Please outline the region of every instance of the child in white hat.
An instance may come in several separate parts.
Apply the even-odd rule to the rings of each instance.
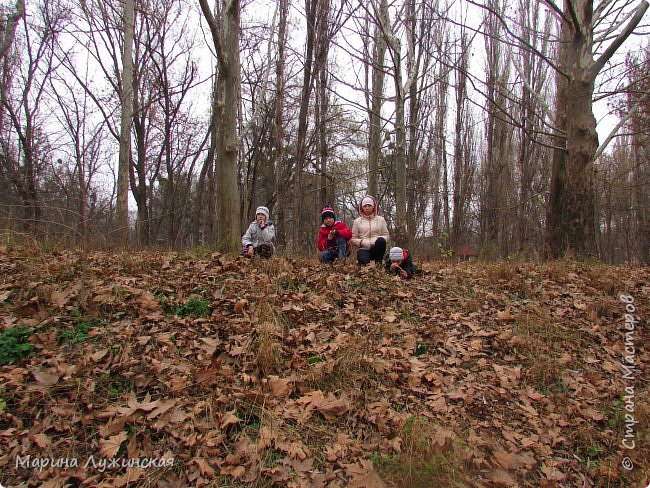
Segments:
[[[259,206],[256,210],[256,218],[249,226],[242,238],[242,243],[243,247],[241,251],[241,255],[248,258],[258,255],[263,258],[269,258],[274,254],[275,250],[273,242],[275,235],[275,229],[273,224],[269,219],[270,213],[267,207],[263,206]]]
[[[392,247],[390,250],[385,262],[385,268],[390,273],[398,274],[404,278],[412,278],[417,268],[414,264],[411,256],[408,250],[398,247]]]

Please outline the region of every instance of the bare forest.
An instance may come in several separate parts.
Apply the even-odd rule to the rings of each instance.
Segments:
[[[461,2],[311,0],[270,2],[259,0],[201,1],[165,0],[148,2],[20,0],[3,3],[0,21],[0,186],[0,225],[4,232],[35,237],[41,242],[97,248],[119,246],[176,249],[205,246],[222,251],[236,251],[241,234],[259,204],[267,206],[278,231],[278,247],[288,255],[313,256],[320,210],[327,203],[348,223],[357,215],[358,202],[365,193],[376,195],[395,241],[427,257],[450,256],[469,247],[485,258],[597,257],[605,262],[649,262],[649,62],[647,2],[572,0],[563,5],[552,2]],[[608,114],[608,126],[595,118]]]
[[[650,465],[650,39],[649,0],[458,0],[0,0],[0,486],[431,488],[436,487],[649,487]],[[346,260],[346,241],[360,241],[331,214],[352,225],[363,202],[368,222],[390,237]],[[331,266],[316,259],[324,239],[340,244]],[[239,255],[253,228],[270,238]],[[362,265],[366,254],[378,263]]]

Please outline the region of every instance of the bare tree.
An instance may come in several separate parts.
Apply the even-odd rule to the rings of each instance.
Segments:
[[[240,70],[239,47],[240,23],[240,0],[224,1],[220,19],[215,18],[206,0],[200,0],[201,9],[210,28],[219,66],[217,96],[213,101],[213,110],[217,109],[220,113],[221,123],[211,129],[217,133],[216,160],[216,182],[217,216],[216,241],[219,249],[231,251],[238,249],[241,235],[240,185],[237,168],[237,156],[239,151],[238,136],[238,120],[237,115],[240,91]]]
[[[547,241],[551,256],[557,257],[569,252],[581,257],[597,254],[594,180],[594,159],[598,146],[598,140],[592,102],[595,80],[607,62],[633,32],[648,8],[648,3],[644,0],[639,3],[625,26],[598,57],[594,59],[594,39],[596,26],[602,21],[601,16],[614,7],[603,1],[595,10],[593,0],[565,0],[563,10],[550,0],[545,0],[561,19],[561,40],[558,83],[557,123],[560,137],[565,139],[565,145],[560,139],[560,149],[554,152],[553,171],[547,221]],[[604,38],[610,38],[615,25],[605,31]]]
[[[118,239],[121,245],[128,246],[128,204],[129,176],[131,168],[131,127],[133,115],[133,50],[135,9],[134,0],[125,0],[123,10],[123,26],[124,38],[122,54],[122,67],[120,89],[121,121],[120,125],[119,158],[117,189],[117,207],[116,222]]]
[[[485,255],[507,257],[512,239],[508,232],[509,208],[513,202],[506,197],[510,192],[509,188],[512,156],[513,152],[511,130],[502,114],[508,113],[507,94],[510,75],[510,57],[502,49],[502,44],[497,40],[501,38],[499,20],[489,12],[484,20],[486,53],[486,92],[488,101],[486,127],[486,150],[484,158],[483,171],[484,192],[482,196],[481,227],[483,251]],[[502,8],[498,1],[492,0],[489,3],[491,11],[499,12]]]
[[[25,15],[18,15],[17,19],[22,19],[21,39],[22,43],[22,53],[14,58],[14,63],[19,63],[14,74],[8,71],[14,69],[5,62],[3,63],[3,92],[2,96],[3,110],[9,120],[11,130],[17,139],[17,145],[13,144],[10,136],[4,133],[1,142],[3,146],[0,163],[22,202],[22,217],[23,227],[26,231],[38,233],[41,226],[42,203],[39,196],[39,181],[47,155],[47,136],[39,129],[43,106],[43,101],[50,78],[54,69],[53,59],[57,40],[66,17],[66,11],[60,4],[46,2],[37,5],[37,14],[28,21]],[[12,77],[17,86],[12,92],[6,82]],[[6,62],[10,58],[8,47],[3,57]]]
[[[284,112],[285,94],[285,76],[287,33],[287,22],[289,6],[289,0],[279,0],[279,18],[277,34],[277,59],[275,67],[275,93],[273,99],[272,148],[272,157],[270,164],[274,164],[275,172],[274,177],[276,197],[275,214],[280,222],[286,222],[284,216],[289,204],[289,195],[287,191],[290,173],[289,163],[286,156],[284,140],[285,135],[284,124],[285,116]],[[278,226],[278,244],[286,244],[288,239],[286,226]]]
[[[452,229],[450,237],[453,247],[463,244],[467,231],[466,211],[471,195],[471,181],[473,177],[473,171],[472,162],[470,158],[472,137],[467,94],[468,72],[468,64],[470,53],[470,36],[466,33],[462,33],[454,65],[454,72],[456,76],[455,93],[455,103],[456,111],[455,124],[454,159],[453,163],[454,173]]]
[[[385,55],[387,46],[385,33],[390,27],[390,20],[388,14],[388,5],[386,0],[380,0],[379,8],[375,7],[374,17],[377,19],[375,24],[372,62],[372,88],[369,118],[368,155],[368,193],[372,195],[378,195],[378,180],[379,162],[382,143],[382,119],[381,114],[383,102],[384,78],[386,69],[385,64]],[[366,16],[371,16],[369,9]]]

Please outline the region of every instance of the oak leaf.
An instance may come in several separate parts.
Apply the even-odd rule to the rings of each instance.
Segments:
[[[229,426],[231,425],[235,425],[242,421],[241,420],[241,419],[234,415],[234,410],[230,412],[226,412],[222,418],[221,421],[220,425],[221,429],[225,429]]]
[[[100,439],[99,442],[100,449],[100,453],[103,457],[110,458],[114,458],[119,450],[122,443],[127,439],[128,435],[126,431],[121,431],[119,434],[112,436],[107,439]]]

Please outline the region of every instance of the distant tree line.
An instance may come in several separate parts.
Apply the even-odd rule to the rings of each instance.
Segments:
[[[366,193],[375,195],[396,244],[407,246],[424,257],[448,256],[462,246],[472,246],[486,259],[515,258],[595,257],[608,262],[650,262],[650,52],[647,1],[614,0],[600,3],[591,0],[541,1],[464,0],[462,7],[447,1],[251,0],[127,0],[22,0],[0,4],[0,232],[49,240],[62,245],[184,248],[202,245],[225,251],[236,251],[242,231],[259,204],[270,207],[281,253],[313,255],[321,207],[329,203],[348,223],[356,216],[359,199]],[[600,141],[592,104],[606,100],[621,123]]]

